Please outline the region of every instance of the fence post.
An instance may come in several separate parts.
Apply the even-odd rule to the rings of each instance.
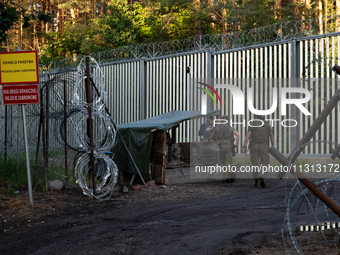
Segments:
[[[146,99],[147,92],[146,94],[147,88],[147,63],[144,58],[141,58],[140,61],[140,120],[145,119],[146,119],[147,114],[147,104],[146,106],[147,98]]]
[[[213,87],[213,88],[215,87],[214,76],[214,56],[212,53],[213,49],[211,47],[207,52],[206,66],[207,70],[207,74],[206,79],[207,77],[207,83]],[[207,106],[207,110],[208,112],[214,110],[214,104],[213,100],[209,97],[208,98]]]
[[[291,75],[290,79],[291,87],[300,87],[300,53],[300,42],[295,39],[293,39],[290,44],[291,44]],[[296,146],[298,141],[300,141],[300,135],[299,131],[300,127],[300,116],[298,108],[294,105],[290,105],[290,119],[296,120],[297,124],[297,126],[293,127],[290,128],[290,153]],[[293,93],[295,94],[291,94],[291,98],[293,99],[300,98],[300,94]]]

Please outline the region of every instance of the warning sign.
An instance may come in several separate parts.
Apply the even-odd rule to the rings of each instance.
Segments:
[[[38,61],[37,52],[35,51],[21,51],[17,52],[0,52],[0,84],[22,84],[35,83],[35,84],[39,83]]]
[[[39,99],[39,88],[37,84],[29,84],[27,85],[6,85],[2,86],[3,105],[11,105],[30,104],[39,104],[40,100]]]

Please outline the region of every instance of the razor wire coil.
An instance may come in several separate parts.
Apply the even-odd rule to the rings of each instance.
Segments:
[[[74,86],[73,103],[77,109],[72,113],[78,116],[75,122],[76,136],[76,140],[83,153],[77,160],[75,167],[75,173],[76,179],[84,194],[101,200],[108,199],[111,195],[115,185],[117,183],[118,171],[117,167],[112,159],[104,153],[113,147],[116,141],[116,132],[113,119],[107,114],[105,106],[106,96],[103,74],[100,70],[98,63],[91,57],[89,56],[91,68],[90,74],[85,73],[85,57],[81,62],[78,67],[76,75],[76,81]],[[90,77],[92,87],[91,96],[91,102],[87,103],[85,100],[86,93],[85,88],[85,80]],[[94,144],[90,145],[89,131],[89,112],[90,108],[92,117],[93,129],[92,135]],[[90,168],[90,154],[93,149],[94,155],[94,169]],[[91,174],[94,174],[95,183],[92,183],[91,189]],[[96,185],[95,192],[93,190],[93,185]]]

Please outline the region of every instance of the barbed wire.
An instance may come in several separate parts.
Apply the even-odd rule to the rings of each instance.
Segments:
[[[161,42],[133,44],[103,51],[90,54],[100,64],[111,63],[117,61],[147,58],[155,58],[189,52],[209,50],[213,52],[217,52],[245,47],[249,47],[262,44],[266,44],[286,41],[291,39],[330,33],[336,32],[340,32],[339,23],[340,25],[340,15],[338,16],[330,16],[306,20],[293,20],[274,24],[254,29],[234,32],[227,34],[209,34],[198,36],[192,36],[186,39]],[[62,60],[54,61],[40,64],[40,72],[49,71],[57,71],[65,69],[75,68],[79,65],[80,61],[85,56],[79,55],[80,56],[66,58]]]
[[[320,252],[327,249],[328,254],[337,254],[339,250],[339,244],[338,229],[324,229],[320,228],[320,232],[316,231],[302,232],[298,230],[303,225],[320,226],[324,225],[324,222],[334,222],[338,223],[339,219],[337,215],[330,213],[330,209],[323,203],[307,188],[303,186],[294,173],[292,174],[297,178],[290,191],[288,193],[286,178],[286,194],[285,201],[286,213],[282,227],[281,233],[286,251],[287,254],[308,254],[308,248],[306,248],[306,243],[313,243],[313,251]],[[337,188],[339,184],[340,176],[338,172],[328,169],[323,172],[319,171],[313,173],[311,181],[316,185],[336,203],[339,204],[339,199],[337,195]],[[311,144],[326,144],[337,147],[338,143],[332,141],[322,140],[315,141],[310,141],[298,147],[297,151]],[[288,165],[295,163],[290,160]],[[322,167],[329,167],[327,163]],[[311,163],[309,165],[315,165],[317,164]],[[315,158],[317,161],[319,158]]]

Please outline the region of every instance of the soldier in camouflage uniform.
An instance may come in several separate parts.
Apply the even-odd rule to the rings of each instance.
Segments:
[[[260,120],[256,121],[253,121],[244,140],[244,145],[242,151],[244,154],[246,151],[246,147],[250,137],[251,139],[250,145],[250,149],[251,159],[252,165],[257,166],[259,165],[259,158],[262,165],[269,165],[269,137],[272,144],[274,143],[274,139],[270,125],[264,121],[264,116],[258,116],[255,118]],[[252,172],[255,180],[255,185],[256,187],[260,181],[261,188],[265,188],[264,176],[259,174],[259,172]]]
[[[239,143],[239,133],[234,129],[236,128],[232,127],[228,124],[224,124],[217,126],[214,130],[214,131],[209,138],[208,141],[215,137],[217,139],[219,148],[220,150],[220,159],[222,165],[227,166],[231,164],[232,162],[232,147],[231,147],[234,141],[234,134],[236,137],[236,142],[235,146],[237,147]],[[234,182],[235,180],[235,175],[234,173],[224,172],[223,175],[223,182]],[[229,117],[224,115],[221,119],[227,120],[229,123]]]

